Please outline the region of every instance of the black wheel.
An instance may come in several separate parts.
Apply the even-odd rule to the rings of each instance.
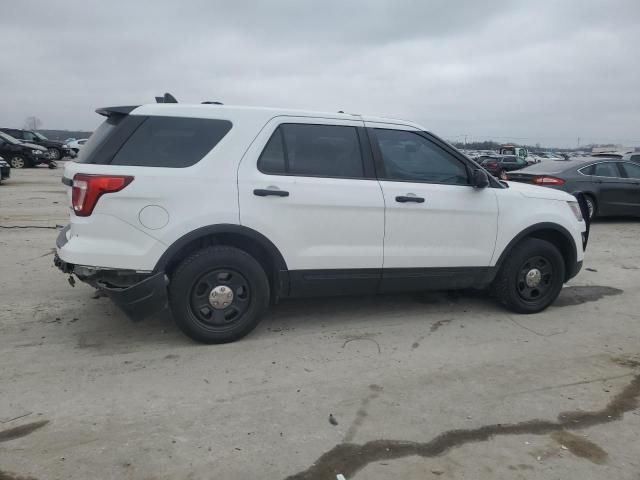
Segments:
[[[542,239],[528,238],[515,247],[503,264],[492,286],[493,293],[508,309],[520,313],[536,313],[542,311],[555,301],[563,286],[565,275],[565,266],[563,258],[557,247]]]
[[[29,165],[28,161],[22,156],[20,155],[13,155],[12,157],[11,155],[9,162],[11,167],[16,169],[27,168]]]
[[[498,177],[502,180],[508,180],[508,178],[506,170],[503,169],[499,171]]]
[[[62,156],[61,150],[55,147],[49,147],[48,150],[49,158],[52,160],[59,160]]]
[[[591,195],[587,195],[585,194],[584,196],[587,206],[589,214],[589,219],[593,219],[595,216],[597,212],[597,208],[595,200]]]
[[[169,289],[169,301],[174,318],[179,328],[192,339],[204,343],[226,343],[242,338],[255,328],[268,306],[270,295],[270,289],[267,276],[260,264],[251,256],[245,252],[234,247],[214,246],[197,251],[184,260],[177,268],[171,278]]]
[[[52,160],[53,161],[49,161],[48,166],[49,169],[56,169],[58,166],[56,162]]]

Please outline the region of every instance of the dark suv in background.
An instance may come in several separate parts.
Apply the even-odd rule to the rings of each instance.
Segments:
[[[513,155],[506,155],[502,156],[490,156],[482,158],[479,161],[482,166],[493,175],[504,180],[507,180],[507,172],[524,168],[528,166],[528,162],[523,158]]]
[[[5,133],[0,130],[0,154],[12,168],[25,168],[35,166],[41,164],[46,164],[51,168],[55,168],[55,162],[50,159],[46,148],[35,144],[24,143]]]
[[[76,153],[64,144],[65,143],[48,139],[40,133],[28,130],[9,128],[0,128],[1,131],[19,140],[45,147],[48,151],[50,159],[55,161],[67,157],[75,157]]]

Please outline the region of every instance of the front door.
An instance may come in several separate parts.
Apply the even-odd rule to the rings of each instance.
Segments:
[[[404,289],[413,285],[418,288],[466,286],[458,284],[456,279],[448,276],[482,271],[490,265],[496,239],[498,215],[497,198],[492,188],[477,189],[470,185],[470,172],[466,164],[438,140],[410,127],[388,124],[367,123],[369,135],[373,142],[376,163],[386,205],[385,221],[383,287],[387,290]]]
[[[620,166],[624,174],[624,196],[623,200],[626,207],[626,215],[640,216],[640,165],[636,163],[626,162],[620,162]]]
[[[370,150],[361,120],[319,119],[303,117],[277,117],[265,126],[241,161],[238,174],[240,210],[240,223],[261,233],[273,242],[283,255],[289,269],[292,296],[327,294],[373,293],[379,281],[383,255],[384,215],[384,201],[380,186],[375,178]]]

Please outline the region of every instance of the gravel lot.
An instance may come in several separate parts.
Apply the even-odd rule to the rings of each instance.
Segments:
[[[640,220],[610,220],[594,223],[583,271],[566,286],[555,306],[536,316],[511,315],[482,295],[445,293],[292,301],[278,305],[252,334],[240,342],[219,346],[199,346],[180,334],[167,313],[133,324],[105,298],[92,298],[93,290],[78,282],[74,289],[52,264],[56,224],[66,225],[66,196],[60,180],[62,169],[13,171],[13,178],[0,187],[0,299],[0,479],[335,479],[338,472],[351,479],[511,479],[590,478],[640,479]],[[54,228],[4,228],[13,226]]]

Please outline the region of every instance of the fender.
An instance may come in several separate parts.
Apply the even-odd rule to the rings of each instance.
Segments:
[[[257,231],[245,226],[233,224],[218,224],[201,227],[186,234],[174,242],[162,255],[154,267],[153,273],[164,271],[171,259],[183,248],[192,242],[209,236],[223,234],[232,234],[239,235],[252,240],[257,243],[267,251],[274,264],[278,290],[282,293],[288,292],[288,269],[283,256],[276,246],[266,237]]]
[[[507,245],[496,262],[494,271],[497,273],[506,258],[517,244],[524,238],[539,230],[553,230],[561,234],[568,242],[570,246],[569,258],[565,260],[567,265],[566,281],[576,275],[578,269],[577,262],[577,248],[574,239],[568,230],[564,227],[558,224],[549,222],[542,222],[530,226],[518,233]]]

